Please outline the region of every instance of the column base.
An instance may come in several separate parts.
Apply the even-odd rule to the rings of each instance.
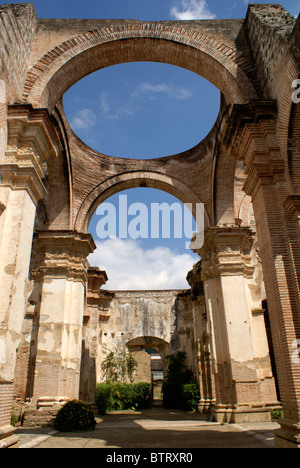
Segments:
[[[294,423],[284,419],[280,419],[279,424],[282,426],[274,432],[275,440],[275,444],[276,448],[300,448],[300,424]]]
[[[8,448],[13,446],[17,447],[17,445],[19,441],[19,437],[14,434],[16,428],[10,425],[6,425],[4,426],[0,426],[0,448]]]
[[[223,422],[228,423],[233,423],[240,424],[238,423],[257,422],[271,422],[271,409],[279,405],[269,406],[242,406],[220,405],[216,405],[211,408],[211,413],[213,416],[215,421],[221,423]]]
[[[24,411],[23,426],[26,427],[40,427],[53,426],[58,410],[70,399],[63,397],[59,397],[55,398],[51,397],[41,397],[36,401],[32,400],[27,406]]]
[[[213,401],[208,399],[209,400],[201,399],[200,400],[198,406],[198,412],[206,414],[208,414],[212,411],[211,410],[213,404]]]

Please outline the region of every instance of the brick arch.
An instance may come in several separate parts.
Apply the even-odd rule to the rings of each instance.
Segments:
[[[204,77],[216,86],[225,96],[229,103],[244,103],[257,97],[255,86],[247,75],[251,67],[247,59],[234,48],[225,43],[207,35],[189,28],[170,26],[159,23],[128,23],[112,27],[108,27],[82,33],[57,45],[41,57],[28,72],[24,87],[23,102],[29,102],[35,106],[47,108],[51,112],[58,101],[69,88],[85,76],[102,68],[116,64],[135,61],[154,61],[172,64],[188,69]]]
[[[162,190],[176,197],[183,203],[191,203],[193,207],[193,214],[195,214],[196,203],[202,203],[198,196],[188,187],[177,179],[161,173],[152,171],[137,171],[120,174],[110,178],[101,183],[92,190],[85,199],[78,210],[75,222],[75,230],[79,232],[87,232],[90,221],[98,205],[113,195],[127,189],[141,187],[147,187]],[[208,214],[204,208],[204,218],[205,228],[210,225]]]

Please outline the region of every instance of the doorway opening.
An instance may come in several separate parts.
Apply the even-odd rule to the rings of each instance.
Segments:
[[[163,395],[162,391],[165,374],[165,359],[169,352],[169,344],[160,338],[154,337],[146,336],[133,339],[126,344],[129,351],[134,357],[137,363],[134,378],[136,382],[141,381],[151,383],[152,403],[155,406],[163,406]]]

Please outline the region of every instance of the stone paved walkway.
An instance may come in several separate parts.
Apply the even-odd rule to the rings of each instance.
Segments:
[[[20,438],[19,448],[137,448],[159,449],[165,448],[274,448],[273,430],[279,426],[275,423],[264,423],[222,424],[207,421],[199,414],[186,414],[180,411],[170,411],[163,409],[153,409],[140,412],[127,412],[111,413],[97,419],[97,424],[94,430],[81,432],[60,433],[51,428],[20,428],[16,431]]]

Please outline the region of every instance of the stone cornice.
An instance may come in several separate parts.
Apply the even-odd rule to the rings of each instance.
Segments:
[[[53,158],[57,157],[61,148],[59,141],[47,110],[39,109],[34,109],[28,105],[16,105],[8,108],[8,143],[4,158],[0,161],[1,181],[1,186],[9,186],[14,189],[24,189],[28,191],[35,204],[46,195],[46,190],[42,180],[48,175],[48,161]]]
[[[250,228],[244,227],[234,227],[222,228],[217,227],[206,230],[205,243],[199,253],[202,258],[202,280],[212,277],[227,276],[243,276],[248,278],[252,277],[255,267],[252,263],[251,258],[251,251],[254,240],[253,234]]]
[[[16,105],[8,107],[8,146],[20,148],[32,148],[37,151],[38,157],[44,160],[57,156],[61,148],[60,142],[51,120],[51,118],[47,109],[34,109],[31,105],[27,104],[25,105]]]
[[[99,291],[102,285],[106,284],[106,283],[108,279],[107,275],[105,271],[101,271],[98,267],[90,267],[88,270],[88,290],[89,294],[96,293],[94,294],[99,295]]]
[[[5,164],[0,166],[1,180],[0,184],[3,186],[8,186],[15,190],[20,190],[24,189],[27,190],[34,203],[37,204],[38,200],[42,199],[46,193],[46,189],[44,185],[40,176],[33,166],[21,166],[17,164],[12,163],[10,164]]]
[[[245,173],[248,176],[243,188],[244,192],[253,198],[261,185],[271,185],[284,180],[285,174],[285,166],[281,156],[280,147],[277,140],[276,131],[277,105],[276,101],[272,100],[254,100],[245,105],[235,105],[227,124],[227,128],[224,137],[224,143],[230,150],[233,156],[238,160],[242,160],[246,166]]]
[[[228,120],[226,131],[224,137],[224,142],[225,146],[235,146],[238,142],[238,138],[239,134],[247,124],[258,123],[263,120],[275,120],[277,117],[277,102],[274,100],[252,100],[247,104],[234,104],[231,115]]]
[[[40,231],[34,234],[34,265],[32,271],[32,276],[38,279],[41,277],[54,278],[63,278],[75,281],[83,281],[86,285],[88,278],[88,271],[89,265],[87,261],[88,255],[94,251],[96,246],[91,235],[87,234],[79,233],[75,231]]]

